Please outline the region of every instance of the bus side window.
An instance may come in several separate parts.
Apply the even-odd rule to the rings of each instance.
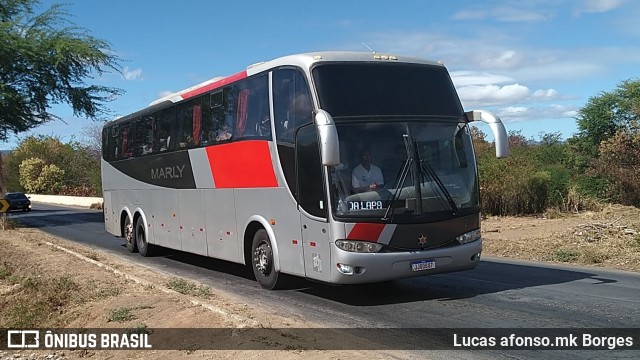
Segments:
[[[201,125],[199,137],[201,146],[205,146],[209,145],[213,143],[213,139],[212,135],[213,129],[213,122],[211,102],[207,101],[209,95],[203,95],[199,100],[202,108]]]
[[[248,103],[250,91],[249,89],[243,89],[239,91],[236,104],[237,109],[236,120],[236,124],[235,131],[236,137],[241,138],[244,134],[247,127],[248,113],[248,109],[249,103]]]
[[[174,110],[169,109],[158,112],[154,115],[158,122],[156,136],[156,141],[158,149],[158,152],[164,152],[169,151],[174,149],[175,140],[175,123]]]
[[[179,140],[177,145],[182,149],[187,148],[191,148],[199,145],[199,139],[201,116],[200,98],[196,98],[196,99],[189,101],[178,108],[177,114],[178,130]]]
[[[134,136],[134,132],[135,128],[131,122],[123,126],[121,130],[121,145],[120,149],[119,158],[123,159],[133,157],[133,146],[135,142]]]
[[[208,137],[212,143],[216,143],[230,141],[233,136],[233,132],[235,117],[234,113],[235,111],[233,95],[235,94],[234,88],[230,86],[211,94],[209,100],[211,108],[211,130]]]
[[[295,132],[297,128],[312,121],[312,112],[313,110],[311,96],[307,82],[303,73],[296,69],[285,68],[276,70],[273,74],[274,112],[276,127],[276,134],[279,141],[292,142]]]
[[[146,116],[136,120],[135,141],[131,145],[133,152],[134,156],[142,156],[150,154],[153,152],[153,146],[154,128],[155,124],[153,116]]]
[[[249,84],[250,94],[248,108],[248,117],[247,126],[245,130],[245,135],[255,138],[270,139],[271,135],[271,123],[269,113],[268,80],[268,74],[263,74],[255,78],[252,78]]]
[[[111,127],[107,128],[103,128],[102,133],[102,156],[105,161],[109,162],[114,160],[113,157],[114,152],[113,145],[114,139],[111,135]]]
[[[110,149],[110,153],[109,157],[113,160],[119,160],[120,158],[121,138],[119,132],[119,125],[115,125],[111,127],[110,132],[111,130],[112,144]]]

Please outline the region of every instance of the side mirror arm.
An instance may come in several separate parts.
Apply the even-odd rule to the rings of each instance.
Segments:
[[[499,117],[491,112],[483,110],[473,110],[473,111],[464,112],[469,122],[474,121],[481,121],[488,124],[494,136],[495,141],[496,153],[496,158],[505,158],[509,156],[508,141],[508,136],[504,125]]]

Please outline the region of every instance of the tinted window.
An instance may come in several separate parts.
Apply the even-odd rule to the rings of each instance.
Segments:
[[[157,141],[158,152],[165,152],[171,150],[175,148],[176,139],[175,122],[175,112],[173,108],[160,111],[155,114],[155,119],[156,117],[158,123],[157,128],[156,143]]]
[[[425,116],[463,116],[463,111],[454,87],[445,68],[440,66],[388,63],[354,63],[342,63],[338,64],[321,64],[313,69],[313,77],[318,90],[320,106],[334,117],[351,116],[372,116],[379,115],[396,116],[400,115]]]
[[[155,120],[154,120],[153,116],[145,116],[140,118],[136,121],[135,138],[133,145],[134,156],[138,156],[151,154],[153,152]]]
[[[300,206],[311,215],[322,217],[326,217],[326,203],[324,193],[322,167],[318,145],[316,127],[314,126],[306,126],[299,130],[296,137],[297,165],[298,189],[299,187],[298,197]]]
[[[272,139],[271,129],[269,89],[269,73],[263,73],[170,106],[160,111],[142,111],[131,115],[127,118],[105,128],[103,134],[103,157],[109,162],[128,158],[205,146],[240,139]]]
[[[200,101],[202,109],[202,114],[200,134],[200,145],[205,146],[209,145],[213,143],[213,126],[214,126],[212,109],[210,99],[210,95],[206,94],[200,98]]]
[[[236,138],[263,138],[267,139],[271,137],[271,127],[269,113],[268,80],[268,75],[264,74],[239,82],[238,84],[239,92],[238,90],[236,105]]]
[[[134,135],[135,127],[133,122],[129,122],[119,125],[118,129],[120,133],[120,137],[118,138],[117,157],[119,159],[121,159],[133,157],[133,151],[135,143],[135,137]]]
[[[295,130],[299,127],[312,121],[312,103],[308,85],[304,75],[299,69],[285,69],[274,70],[273,77],[274,113],[276,128],[276,134],[278,141],[293,142]]]
[[[26,200],[27,198],[25,194],[21,193],[7,193],[6,195],[6,199],[13,200]]]
[[[112,160],[111,153],[112,155],[111,146],[111,142],[112,138],[109,135],[109,128],[103,128],[102,131],[102,155],[103,159],[107,161],[111,161]]]
[[[201,115],[202,117],[200,101],[199,103],[200,98],[196,98],[178,106],[177,112],[178,132],[178,142],[177,144],[179,148],[191,148],[199,145],[200,141]]]

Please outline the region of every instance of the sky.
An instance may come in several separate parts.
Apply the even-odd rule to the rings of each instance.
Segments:
[[[565,140],[578,132],[576,121],[577,112],[590,98],[614,89],[624,80],[640,78],[640,0],[525,0],[445,1],[423,0],[385,1],[328,0],[318,1],[290,0],[257,1],[243,0],[224,1],[206,0],[64,0],[70,20],[94,36],[108,41],[116,55],[122,59],[123,74],[112,72],[87,81],[124,90],[125,94],[107,104],[113,118],[140,110],[158,98],[215,77],[235,74],[252,64],[290,54],[328,50],[363,51],[420,57],[443,62],[452,76],[465,110],[484,109],[492,111],[502,118],[508,131],[518,131],[526,137],[537,139],[544,133],[560,133]],[[65,140],[83,140],[83,129],[94,124],[91,120],[75,117],[67,105],[56,105],[50,110],[61,118],[0,143],[1,150],[14,148],[21,139],[30,134],[55,135]],[[41,0],[43,10],[58,1]]]

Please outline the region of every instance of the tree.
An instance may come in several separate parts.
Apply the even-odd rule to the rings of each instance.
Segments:
[[[599,150],[601,156],[593,163],[593,169],[595,173],[609,179],[614,184],[617,198],[619,202],[625,205],[632,205],[640,207],[640,127],[635,121],[629,128],[625,128],[617,131],[615,135],[601,143]]]
[[[60,4],[55,4],[41,14],[34,14],[34,7],[38,4],[38,0],[0,0],[0,102],[0,141],[6,140],[8,132],[18,133],[23,132],[58,117],[47,110],[52,104],[68,103],[73,110],[75,116],[85,116],[92,119],[97,119],[109,114],[104,104],[123,92],[119,89],[97,85],[86,84],[85,80],[112,70],[121,72],[118,59],[106,41],[90,36],[87,30],[71,25],[67,19],[68,15]]]
[[[601,159],[603,149],[624,149],[626,140],[615,134],[623,133],[633,137],[635,123],[640,120],[640,80],[629,80],[622,81],[613,91],[601,93],[589,99],[587,103],[578,113],[577,122],[579,133],[568,141],[570,149],[567,163],[574,173],[582,175],[577,181],[580,191],[586,194],[609,200],[616,200],[622,192],[615,187],[623,186],[621,182],[613,177],[614,172],[603,171],[607,159]],[[605,142],[609,142],[608,146],[602,146]],[[612,196],[616,191],[618,196]],[[612,142],[609,141],[617,136]]]
[[[629,129],[633,121],[640,121],[640,80],[626,80],[619,84],[616,89],[610,92],[602,92],[600,95],[590,98],[587,103],[578,113],[577,123],[579,131],[577,138],[576,144],[581,147],[581,151],[586,151],[595,157],[602,142],[612,137],[620,130],[625,129]]]
[[[19,166],[20,180],[23,187],[30,193],[51,194],[56,194],[61,188],[64,175],[64,171],[54,164],[47,165],[42,159],[36,158],[25,159]]]
[[[85,146],[92,156],[99,162],[102,157],[102,129],[105,123],[106,122],[92,122],[83,126],[81,134],[84,137],[83,142]]]
[[[59,169],[64,170],[62,185],[58,190],[60,195],[96,196],[101,193],[100,162],[100,157],[96,158],[92,148],[73,140],[66,143],[61,142],[58,137],[42,136],[30,136],[23,139],[11,154],[6,157],[6,165],[8,176],[7,183],[10,190],[16,191],[24,187],[19,177],[21,164],[26,160],[32,158],[41,159],[45,165],[56,165]]]

